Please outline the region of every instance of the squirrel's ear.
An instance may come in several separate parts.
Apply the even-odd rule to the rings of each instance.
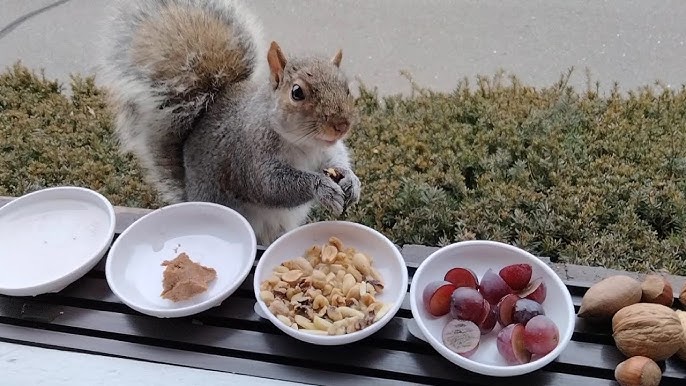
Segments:
[[[342,58],[342,49],[339,49],[335,56],[333,57],[332,62],[336,67],[340,67],[340,65]]]
[[[285,67],[286,63],[286,59],[278,44],[274,41],[272,41],[268,52],[267,58],[271,74],[272,83],[275,89],[277,88],[281,81],[283,77],[283,71]]]

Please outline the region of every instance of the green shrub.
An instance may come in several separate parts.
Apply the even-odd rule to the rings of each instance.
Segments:
[[[399,244],[441,245],[465,239],[490,239],[512,243],[536,254],[571,263],[632,270],[662,270],[686,275],[686,244],[683,233],[686,216],[686,89],[647,87],[621,94],[616,87],[606,96],[593,89],[579,92],[567,86],[567,75],[546,89],[536,89],[499,74],[490,78],[478,77],[476,86],[462,80],[452,93],[437,93],[417,87],[413,96],[381,96],[362,86],[358,103],[363,115],[362,123],[349,140],[363,189],[362,201],[341,217],[374,227]],[[160,205],[131,157],[119,154],[111,137],[111,117],[104,108],[103,97],[91,78],[73,78],[73,97],[65,97],[57,83],[48,81],[19,66],[0,76],[0,124],[3,167],[0,171],[0,194],[19,195],[36,188],[65,184],[88,186],[104,193],[117,205],[154,208]],[[315,210],[311,219],[330,219],[326,214]]]
[[[22,66],[16,65],[0,76],[0,166],[0,195],[18,196],[37,189],[59,185],[72,185],[92,188],[104,194],[116,205],[150,207],[158,206],[154,191],[142,181],[140,170],[130,157],[119,154],[111,133],[112,118],[105,106],[102,92],[95,87],[93,78],[72,77],[72,98],[65,97],[60,85],[34,73]]]

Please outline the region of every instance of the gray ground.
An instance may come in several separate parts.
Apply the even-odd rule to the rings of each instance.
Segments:
[[[410,86],[399,71],[408,70],[420,84],[442,91],[449,90],[464,76],[473,79],[478,74],[492,74],[501,68],[536,86],[549,85],[573,65],[577,70],[572,84],[585,87],[585,68],[606,87],[617,80],[624,90],[652,83],[658,79],[675,88],[686,82],[686,68],[682,64],[686,55],[686,29],[682,26],[686,17],[686,1],[610,0],[581,1],[577,0],[480,1],[458,0],[347,0],[253,0],[253,7],[262,18],[268,38],[279,41],[285,50],[321,50],[333,54],[338,46],[344,49],[344,65],[353,76],[359,76],[365,83],[378,86],[382,93],[408,92]],[[0,66],[5,67],[19,59],[32,68],[44,67],[49,77],[67,80],[69,72],[93,72],[100,24],[104,21],[106,0],[0,0]],[[43,12],[35,12],[47,6]]]

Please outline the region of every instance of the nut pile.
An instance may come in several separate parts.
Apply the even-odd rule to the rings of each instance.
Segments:
[[[260,296],[273,314],[283,323],[292,328],[313,334],[328,335],[342,335],[362,330],[380,319],[389,311],[390,304],[379,301],[375,297],[383,292],[384,284],[379,272],[372,266],[373,258],[350,247],[345,248],[341,240],[335,237],[330,237],[327,243],[322,246],[314,245],[305,251],[304,255],[284,262],[275,268],[271,277],[261,283]]]
[[[625,275],[616,275],[608,277],[590,287],[583,297],[580,309],[577,315],[581,318],[610,322],[616,347],[628,358],[616,367],[615,378],[621,386],[637,385],[644,386],[658,386],[662,376],[661,370],[656,363],[676,356],[686,361],[686,312],[674,308],[674,293],[672,285],[664,275],[648,274],[642,281]],[[680,291],[682,306],[686,306],[686,283]]]

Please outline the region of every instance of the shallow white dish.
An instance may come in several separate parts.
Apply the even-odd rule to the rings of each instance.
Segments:
[[[357,223],[342,221],[324,221],[311,223],[297,228],[283,235],[270,245],[259,260],[256,269],[253,283],[259,316],[266,318],[287,335],[308,343],[322,345],[339,345],[351,343],[365,338],[376,332],[389,322],[398,311],[407,292],[408,282],[408,274],[404,260],[397,247],[387,238],[376,230]],[[285,261],[302,256],[307,249],[313,245],[324,245],[332,235],[337,237],[346,245],[373,257],[372,265],[379,271],[384,283],[384,291],[376,299],[385,302],[391,302],[392,305],[385,315],[376,322],[361,330],[348,334],[331,336],[325,335],[317,335],[299,331],[287,326],[272,314],[260,297],[260,284],[271,276],[274,268]]]
[[[0,208],[0,293],[12,296],[35,296],[45,293],[58,292],[81,277],[94,267],[104,255],[113,238],[116,220],[112,204],[102,195],[92,190],[79,187],[54,187],[33,192],[20,197]]]
[[[412,314],[421,334],[420,338],[426,341],[445,358],[457,365],[468,370],[485,375],[503,377],[521,375],[541,368],[557,358],[567,346],[574,332],[575,312],[570,293],[558,275],[546,264],[531,254],[517,247],[495,241],[475,240],[455,243],[435,251],[419,266],[413,278],[410,291],[410,301]],[[469,358],[456,354],[442,344],[442,329],[450,319],[449,315],[434,317],[427,312],[423,304],[422,295],[425,286],[433,281],[442,280],[449,269],[456,267],[463,267],[472,269],[480,280],[485,272],[490,268],[496,273],[504,266],[516,263],[528,263],[532,265],[532,278],[542,277],[546,284],[547,296],[542,305],[546,314],[554,321],[559,330],[559,343],[553,351],[546,355],[528,363],[519,365],[508,365],[497,350],[496,340],[497,334],[502,328],[497,322],[493,332],[482,336],[478,350]]]
[[[253,230],[246,219],[237,212],[225,206],[203,202],[185,202],[160,208],[140,218],[122,233],[113,244],[106,261],[106,275],[108,283],[114,294],[124,303],[136,311],[161,318],[186,316],[198,313],[219,305],[235,291],[249,274],[256,256],[256,238]],[[208,290],[188,300],[174,302],[161,297],[164,266],[161,264],[166,260],[172,260],[184,251],[192,261],[216,270],[217,278],[209,283]]]

